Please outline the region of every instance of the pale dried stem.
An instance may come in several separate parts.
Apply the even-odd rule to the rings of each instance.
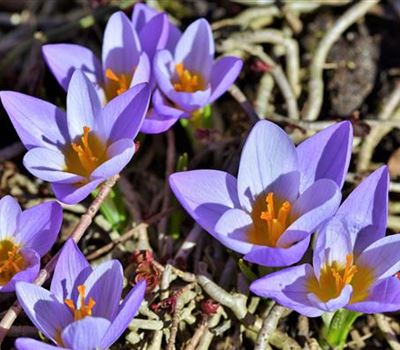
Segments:
[[[386,340],[392,350],[400,350],[400,345],[399,341],[398,341],[395,333],[391,327],[388,321],[387,317],[381,314],[377,314],[374,316],[378,326]]]
[[[202,318],[202,319],[199,325],[196,329],[195,332],[189,342],[184,349],[185,350],[195,350],[201,339],[208,327],[208,316],[204,314],[203,313]]]
[[[286,308],[279,305],[275,305],[270,312],[265,318],[263,322],[262,326],[257,338],[254,350],[261,350],[265,349],[273,332],[275,331],[278,325],[280,319],[287,310]]]
[[[357,2],[351,7],[336,21],[334,25],[325,35],[319,44],[312,59],[310,66],[310,78],[308,86],[308,97],[303,115],[303,120],[316,120],[318,117],[322,106],[324,90],[323,75],[323,69],[329,52],[333,45],[347,29],[359,19],[363,17],[367,12],[371,8],[377,4],[380,0],[368,0]]]
[[[367,171],[369,167],[373,154],[374,150],[384,136],[388,134],[392,130],[394,126],[385,123],[386,121],[393,120],[397,122],[400,118],[400,109],[396,110],[400,103],[400,82],[397,82],[395,88],[385,103],[383,108],[381,112],[378,116],[378,121],[381,121],[381,125],[377,124],[370,132],[366,137],[362,143],[358,157],[357,168],[357,172],[361,173]]]
[[[255,109],[259,117],[262,118],[269,117],[274,107],[270,103],[274,86],[274,82],[273,78],[270,73],[264,73],[260,80],[258,88],[257,95],[255,103]]]
[[[209,296],[222,305],[230,309],[235,315],[239,320],[244,321],[248,313],[246,305],[247,301],[247,297],[242,294],[237,293],[233,294],[228,293],[228,292],[220,287],[212,281],[207,277],[203,275],[197,276],[197,281],[203,289]]]
[[[178,292],[176,296],[176,301],[174,313],[172,319],[172,323],[170,329],[170,335],[167,346],[166,350],[175,350],[175,346],[176,338],[182,310],[184,306],[186,301],[184,296],[186,292],[193,288],[195,284],[193,283],[192,283],[187,285]]]
[[[261,46],[242,45],[242,49],[253,55],[257,57],[270,67],[270,73],[274,78],[286,102],[287,107],[288,111],[288,116],[290,119],[297,120],[299,119],[299,112],[297,104],[297,100],[293,90],[287,79],[287,78],[283,71],[281,66],[275,63],[270,56],[265,53]]]
[[[266,44],[281,45],[285,48],[286,54],[286,75],[292,90],[297,97],[301,93],[300,76],[300,63],[299,46],[296,40],[289,37],[279,30],[275,29],[256,30],[258,31],[235,33],[228,39],[224,41],[221,47],[223,51],[229,51],[235,48],[238,45],[235,43],[242,43],[247,45]]]

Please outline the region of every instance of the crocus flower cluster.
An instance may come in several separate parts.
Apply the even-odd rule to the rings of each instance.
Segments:
[[[29,209],[22,211],[16,200],[10,196],[5,196],[0,201],[0,292],[7,292],[14,291],[16,283],[20,281],[32,282],[36,277],[40,268],[40,258],[48,252],[54,243],[56,239],[60,229],[62,221],[62,208],[57,202],[48,202],[37,205]]]
[[[131,21],[123,12],[118,12],[111,16],[107,24],[104,35],[101,61],[87,48],[73,44],[51,44],[43,46],[43,53],[46,61],[59,83],[67,90],[74,69],[81,69],[94,85],[101,101],[103,104],[124,93],[137,84],[143,82],[149,82],[153,90],[152,105],[141,127],[143,133],[158,133],[168,130],[179,118],[191,118],[193,114],[214,101],[226,91],[239,75],[243,61],[234,57],[224,57],[216,61],[214,59],[215,48],[210,25],[206,20],[200,19],[191,24],[183,34],[168,19],[166,13],[159,13],[144,4],[137,4],[134,8]]]
[[[246,261],[269,267],[287,267],[254,281],[249,288],[255,294],[272,299],[311,318],[343,308],[368,313],[400,310],[400,280],[393,275],[400,269],[400,235],[385,236],[388,202],[388,173],[385,166],[377,170],[367,178],[342,202],[341,192],[350,162],[352,142],[352,128],[349,122],[338,123],[312,136],[296,147],[284,130],[264,119],[253,127],[243,147],[237,177],[220,170],[195,170],[175,173],[170,176],[169,183],[178,200],[198,224],[229,249],[243,255]],[[234,83],[242,68],[242,61],[234,56],[215,59],[215,46],[210,25],[204,18],[190,24],[183,33],[169,21],[168,17],[142,4],[136,4],[131,19],[121,12],[113,13],[106,26],[100,60],[89,48],[72,44],[52,44],[43,46],[43,54],[56,79],[67,92],[66,112],[45,101],[12,91],[0,91],[0,98],[20,138],[28,151],[24,158],[24,165],[36,177],[50,182],[57,199],[68,204],[75,204],[84,199],[102,183],[122,170],[135,154],[134,138],[140,133],[159,133],[165,131],[181,118],[189,119],[201,115],[202,109],[216,100]],[[123,287],[122,265],[114,259],[92,269],[74,241],[68,240],[59,256],[49,291],[32,283],[39,272],[41,258],[54,244],[62,222],[62,208],[55,202],[47,202],[23,211],[11,196],[0,199],[0,292],[16,291],[19,302],[33,323],[55,346],[32,339],[21,338],[16,341],[17,350],[39,349],[106,350],[119,338],[137,312],[145,293],[148,280],[147,290],[151,290],[160,277],[152,271],[151,256],[137,258],[136,285],[120,304]],[[312,262],[290,267],[305,256],[313,234],[317,235],[313,249]],[[216,306],[208,306],[210,313],[215,312]]]
[[[19,338],[16,342],[17,350],[45,350],[65,348],[72,350],[106,350],[116,341],[125,330],[137,312],[144,297],[146,282],[140,282],[130,291],[120,305],[120,300],[123,287],[123,272],[121,264],[116,260],[107,261],[92,269],[74,242],[70,239],[65,245],[59,257],[49,291],[41,287],[24,282],[18,283],[16,289],[18,299],[25,312],[37,328],[48,338],[57,345],[53,346],[28,338]]]
[[[242,67],[242,62],[239,58],[228,56],[214,61],[215,47],[210,25],[205,19],[199,19],[190,25],[178,40],[174,52],[166,49],[157,52],[154,59],[154,72],[159,88],[164,95],[155,95],[153,99],[154,108],[158,114],[175,119],[191,117],[202,108],[216,100],[231,86],[238,76]]]
[[[146,26],[142,28],[143,36],[141,41],[131,22],[123,12],[117,12],[110,17],[104,33],[101,62],[92,51],[85,47],[73,44],[51,44],[43,46],[43,55],[54,75],[63,88],[67,91],[73,72],[77,69],[83,71],[95,87],[100,100],[103,105],[107,102],[120,95],[138,83],[149,82],[151,71],[149,56],[142,48],[141,42],[147,42],[149,51],[156,49],[152,45],[163,47],[166,39],[162,32],[166,20],[164,16],[160,16]],[[148,33],[160,36],[154,40],[146,40]],[[157,33],[153,30],[161,31]]]
[[[371,313],[400,310],[400,280],[393,275],[400,269],[400,235],[385,236],[388,204],[388,174],[386,166],[378,169],[361,183],[346,199],[340,207],[340,192],[349,163],[352,139],[350,123],[345,122],[339,123],[318,133],[295,148],[283,130],[270,122],[260,121],[255,125],[248,138],[242,152],[237,179],[231,175],[221,171],[211,170],[198,170],[176,173],[170,176],[170,186],[183,206],[200,225],[228,248],[244,255],[245,260],[265,266],[288,266],[300,261],[308,247],[311,234],[317,232],[312,263],[287,268],[267,275],[253,282],[249,288],[257,295],[274,299],[279,303],[309,317],[314,317],[343,308],[354,311]]]
[[[20,93],[8,91],[0,92],[1,99],[21,140],[28,150],[24,158],[24,166],[34,175],[43,180],[51,182],[54,193],[59,200],[69,204],[77,203],[89,195],[100,184],[114,175],[119,173],[132,158],[135,150],[134,139],[138,133],[148,107],[150,91],[146,83],[139,84],[122,95],[112,100],[103,109],[93,86],[85,75],[80,70],[76,70],[73,75],[68,88],[66,113],[50,103]]]
[[[305,264],[289,268],[268,275],[252,283],[250,289],[255,293],[262,296],[273,298],[281,304],[310,317],[318,316],[326,312],[333,312],[340,308],[366,313],[374,313],[400,310],[400,280],[393,275],[400,269],[400,234],[385,237],[387,214],[388,188],[388,175],[386,167],[382,167],[365,179],[349,196],[343,203],[334,217],[319,231],[313,255],[313,265]]]
[[[301,259],[309,245],[311,235],[320,224],[334,215],[341,201],[340,188],[343,184],[349,163],[352,139],[351,125],[347,122],[343,122],[326,129],[305,141],[296,148],[286,133],[276,125],[267,121],[260,121],[253,128],[242,151],[237,179],[224,171],[210,170],[197,170],[175,173],[170,178],[171,188],[180,202],[193,218],[207,231],[227,247],[243,255],[247,261],[267,266],[287,266],[297,262]]]

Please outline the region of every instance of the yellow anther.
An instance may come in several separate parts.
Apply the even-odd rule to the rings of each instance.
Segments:
[[[79,138],[79,142],[72,143],[69,148],[66,149],[65,154],[66,171],[80,175],[88,178],[92,172],[101,164],[106,160],[106,145],[102,142],[93,134],[88,126],[83,126],[83,135]]]
[[[86,293],[86,289],[84,285],[80,285],[76,288],[78,289],[79,297],[79,308],[75,304],[72,299],[65,299],[64,302],[69,308],[72,312],[74,317],[74,320],[77,321],[82,319],[87,316],[91,316],[92,314],[92,310],[96,303],[95,302],[92,298],[89,298],[89,299],[86,305],[85,303]]]
[[[27,264],[26,260],[24,258],[20,252],[19,246],[15,244],[10,240],[4,240],[0,242],[0,285],[4,285],[9,282],[14,275],[26,268]]]
[[[319,280],[314,277],[310,278],[307,284],[308,290],[318,296],[319,299],[324,302],[337,298],[340,294],[346,285],[351,285],[353,289],[351,303],[363,300],[368,296],[370,286],[371,286],[374,280],[374,277],[371,269],[364,267],[356,266],[353,261],[353,254],[348,254],[346,257],[346,263],[342,264],[335,261],[321,268]]]
[[[83,135],[80,140],[80,143],[72,143],[72,147],[78,156],[78,157],[83,168],[90,174],[96,167],[98,162],[98,158],[94,156],[93,152],[91,149],[89,142],[89,138],[90,128],[84,125],[83,130]]]
[[[288,226],[288,217],[291,210],[291,206],[290,202],[286,201],[279,207],[278,211],[276,211],[276,206],[274,194],[273,192],[269,192],[265,199],[266,204],[267,202],[267,207],[265,211],[261,211],[259,218],[264,221],[267,225],[268,245],[272,246],[276,246],[279,239]]]
[[[116,94],[114,97],[123,93],[128,90],[131,82],[132,76],[131,74],[122,73],[120,74],[116,74],[112,69],[108,68],[105,73],[105,76],[113,82],[114,82],[113,87],[111,90],[115,90]]]
[[[179,92],[195,92],[200,90],[204,90],[204,83],[202,77],[198,74],[191,72],[185,68],[183,63],[178,63],[175,67],[177,78],[176,80],[172,82],[175,90]]]

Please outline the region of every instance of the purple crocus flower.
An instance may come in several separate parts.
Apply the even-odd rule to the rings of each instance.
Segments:
[[[138,33],[139,39],[143,49],[149,57],[151,62],[156,52],[157,51],[165,48],[169,50],[174,50],[175,47],[181,34],[180,30],[168,20],[167,14],[163,12],[158,12],[145,4],[137,3],[134,7],[132,14],[132,22],[134,30]]]
[[[226,172],[215,170],[195,170],[171,174],[170,185],[177,198],[190,215],[207,231],[227,247],[242,254],[247,261],[268,266],[286,266],[298,262],[304,254],[309,244],[310,236],[321,223],[334,215],[340,203],[341,195],[339,189],[343,184],[350,158],[352,136],[351,123],[343,122],[326,129],[305,141],[296,148],[286,133],[276,125],[267,121],[259,121],[251,131],[242,152],[237,179]]]
[[[160,90],[166,97],[153,100],[154,114],[153,118],[160,119],[167,119],[170,124],[180,118],[190,118],[193,113],[216,100],[231,86],[238,76],[242,67],[242,62],[239,58],[226,56],[214,61],[215,48],[210,25],[205,19],[199,19],[191,24],[180,37],[173,52],[169,50],[160,50],[155,55],[153,65],[154,73]]]
[[[339,209],[337,214],[319,231],[313,257],[313,266],[306,264],[285,269],[268,275],[253,282],[250,287],[251,291],[258,295],[274,299],[279,303],[309,317],[319,316],[325,312],[332,312],[343,307],[347,309],[364,313],[376,313],[400,310],[400,282],[397,277],[393,276],[400,268],[400,234],[384,237],[386,228],[388,193],[388,175],[386,167],[382,167],[369,176],[352,192]]]
[[[139,3],[134,6],[132,17],[133,27],[139,35],[142,47],[149,57],[152,63],[155,53],[159,50],[164,49],[173,52],[180,37],[181,33],[179,29],[169,21],[166,14],[158,12],[144,4]],[[174,107],[173,108],[157,87],[154,91],[152,99],[152,106],[149,110],[144,120],[140,131],[147,134],[154,134],[161,133],[169,129],[179,118],[184,113]],[[155,80],[152,73],[152,86],[155,87]]]
[[[118,96],[137,84],[150,81],[151,67],[149,58],[141,45],[141,41],[128,17],[120,11],[113,14],[110,18],[104,32],[102,51],[102,62],[98,59],[90,49],[76,44],[49,44],[43,46],[43,55],[54,76],[66,91],[75,69],[81,69],[94,85],[103,105],[108,101]],[[151,38],[155,40],[158,34],[159,38],[157,41],[146,42],[146,50],[154,50],[158,47],[165,45],[167,39],[163,31],[166,19],[160,15],[143,28],[142,33],[143,38]]]
[[[48,252],[54,243],[56,239],[60,229],[62,221],[62,209],[60,205],[54,201],[37,205],[29,209],[22,211],[17,201],[12,196],[5,196],[0,201],[0,292],[10,292],[15,290],[15,284],[19,281],[23,281],[32,282],[36,277],[40,268],[40,258]]]
[[[145,282],[140,282],[130,291],[120,305],[120,301],[123,288],[123,270],[121,264],[116,260],[108,261],[92,269],[74,242],[70,239],[65,245],[59,257],[51,284],[50,291],[38,286],[23,282],[18,283],[16,289],[18,300],[26,313],[33,323],[43,334],[54,342],[57,346],[48,345],[32,339],[21,338],[16,341],[16,346],[18,350],[36,349],[40,350],[66,348],[72,350],[104,350],[110,347],[123,333],[137,312],[143,300],[146,287]]]
[[[124,94],[117,97],[111,101],[103,108],[93,86],[82,72],[77,70],[72,77],[68,90],[67,99],[67,114],[48,102],[15,92],[5,91],[0,93],[1,99],[21,140],[28,150],[24,158],[24,165],[35,176],[43,180],[51,182],[54,193],[60,201],[70,204],[77,203],[89,195],[96,187],[107,179],[120,172],[132,158],[135,149],[133,140],[138,133],[148,107],[150,91],[146,83],[136,85]]]

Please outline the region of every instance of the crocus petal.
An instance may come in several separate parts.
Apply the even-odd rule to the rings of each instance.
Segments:
[[[18,338],[15,342],[15,346],[17,350],[34,350],[32,349],[39,350],[56,350],[61,348],[56,346],[55,346],[44,343],[33,339],[27,338]],[[71,349],[65,348],[67,349],[65,350],[73,350]]]
[[[14,235],[16,231],[19,217],[21,213],[21,209],[16,199],[8,195],[3,197],[0,201],[0,240],[1,240]]]
[[[400,280],[396,277],[389,277],[376,284],[370,292],[368,296],[364,301],[348,305],[346,308],[351,310],[360,312],[365,313],[374,313],[391,312],[400,310]]]
[[[351,296],[352,292],[352,288],[351,285],[346,285],[342,290],[339,296],[334,299],[331,299],[325,302],[321,301],[315,294],[311,293],[307,294],[310,301],[313,305],[319,309],[324,311],[325,312],[333,312],[345,306],[349,303]]]
[[[372,269],[374,273],[374,277],[378,280],[380,280],[391,276],[400,270],[400,258],[399,254],[400,248],[400,234],[394,234],[396,235],[387,236],[373,243],[365,249],[357,259],[356,264],[357,265],[368,267]]]
[[[240,73],[243,65],[243,61],[238,58],[230,56],[226,56],[221,58],[214,63],[212,68],[210,81],[212,92],[210,98],[209,103],[211,103],[220,97],[234,82]]]
[[[291,244],[298,240],[298,236],[301,232],[310,234],[314,232],[320,224],[334,215],[340,204],[341,198],[341,193],[336,183],[328,179],[323,179],[315,182],[303,193],[293,205],[291,215],[300,216],[288,228],[282,235],[278,241],[278,246],[286,246]]]
[[[110,69],[115,73],[132,73],[138,63],[139,55],[141,52],[141,46],[137,34],[136,34],[130,21],[123,12],[119,11],[111,16],[107,23],[104,34],[102,52],[103,70]]]
[[[297,151],[299,159],[299,164],[302,174],[300,188],[300,192],[304,191],[315,181],[319,179],[326,178],[331,179],[337,183],[340,188],[343,186],[350,161],[352,145],[352,127],[350,122],[345,121],[334,125],[325,129],[304,141],[297,147]]]
[[[294,244],[289,247],[285,248],[272,247],[264,246],[256,246],[248,253],[244,257],[245,260],[254,263],[264,266],[277,267],[284,266],[288,266],[298,262],[304,255],[309,245],[310,241],[310,236],[307,237]]]
[[[201,18],[192,23],[185,31],[180,38],[176,46],[174,57],[176,63],[183,63],[186,69],[192,72],[200,73],[207,83],[211,71],[215,48],[214,47],[214,41],[210,25],[205,19]]]
[[[131,82],[130,87],[132,87],[138,84],[145,83],[149,83],[151,79],[151,65],[150,60],[148,56],[144,51],[139,57],[139,59]],[[153,87],[153,82],[151,82],[151,86]]]
[[[117,312],[123,286],[123,273],[121,264],[116,260],[111,260],[103,263],[94,269],[92,273],[89,275],[84,284],[86,288],[87,298],[92,298],[96,303],[92,311],[94,317],[102,317],[110,320],[114,319]]]
[[[136,32],[140,32],[147,22],[148,22],[159,13],[154,9],[145,4],[141,3],[136,3],[133,9],[132,14],[132,24]]]
[[[58,203],[53,201],[40,204],[33,207],[22,212],[16,233],[15,238],[23,247],[30,248],[37,252],[41,257],[48,252],[54,243],[57,237],[61,227],[63,216],[62,208]]]
[[[346,220],[353,243],[355,243],[355,251],[358,253],[362,252],[367,246],[384,236],[386,231],[388,207],[388,193],[389,177],[387,167],[384,166],[375,171],[359,184],[350,194],[339,208],[336,215],[342,217]]]
[[[253,249],[254,245],[248,241],[248,231],[253,222],[251,216],[241,209],[230,209],[225,211],[215,225],[215,238],[219,240],[224,245],[230,249],[242,254],[246,254]]]
[[[323,311],[316,308],[311,304],[307,296],[309,292],[307,289],[307,280],[313,276],[313,272],[312,267],[308,264],[292,267],[270,274],[255,281],[250,286],[250,290],[257,295],[267,298],[272,298],[280,304],[296,311],[308,317],[316,317],[321,315]]]
[[[66,204],[75,204],[81,201],[91,194],[105,179],[95,179],[83,185],[79,183],[66,183],[56,182],[52,183],[52,188],[55,195],[57,199]]]
[[[171,82],[172,77],[175,71],[175,63],[170,52],[167,50],[160,50],[155,54],[153,66],[155,78],[156,78],[158,85],[162,92],[177,105],[181,108],[189,112],[191,112],[203,107],[208,103],[211,92],[211,88],[209,86],[204,90],[200,90],[192,93],[184,92],[176,92]]]
[[[86,317],[78,321],[74,322],[69,325],[63,330],[61,335],[63,343],[68,347],[75,350],[89,350],[100,349],[100,343],[102,338],[107,330],[110,326],[110,321],[106,319],[102,318],[90,317]]]
[[[146,283],[143,281],[137,283],[133,289],[129,293],[125,298],[119,309],[118,313],[113,321],[111,325],[101,342],[101,348],[107,348],[117,340],[125,330],[137,312],[144,298],[145,293],[146,289]]]
[[[71,140],[73,140],[77,137],[83,135],[83,129],[85,126],[92,129],[94,126],[94,122],[95,118],[99,117],[101,106],[99,98],[92,84],[84,74],[80,70],[76,70],[73,74],[70,82],[67,94],[67,117],[68,129]]]
[[[33,97],[16,92],[8,91],[1,91],[0,95],[3,105],[8,114],[15,129],[23,144],[29,149],[36,147],[44,147],[56,149],[65,144],[69,139],[67,127],[67,121],[65,113],[52,104]]]
[[[150,91],[147,83],[142,83],[128,90],[124,93],[111,100],[104,108],[101,113],[101,118],[97,121],[99,133],[105,139],[109,139],[112,143],[120,139],[133,139],[137,136],[148,108],[150,96]]]
[[[70,299],[75,300],[78,293],[77,286],[83,284],[86,279],[92,271],[91,267],[80,250],[72,239],[68,239],[65,243],[57,261],[51,283],[50,290],[59,301],[63,303],[65,299]]]
[[[292,201],[297,197],[299,181],[298,164],[296,150],[292,142],[286,133],[279,127],[275,124],[267,121],[259,121],[252,129],[247,139],[242,152],[239,168],[238,177],[238,192],[241,205],[251,212],[252,203],[261,193],[274,192],[277,196],[286,200]]]
[[[58,301],[52,294],[43,288],[30,283],[20,282],[16,286],[16,292],[19,302],[27,315],[36,327],[49,338],[55,342],[58,332],[66,327],[70,323],[72,322],[72,314],[66,306]]]
[[[88,78],[91,82],[99,85],[102,84],[102,68],[100,62],[90,49],[79,45],[71,44],[50,44],[42,46],[42,52],[45,60],[55,77],[62,87],[67,90],[71,77],[75,69],[80,69]]]
[[[23,163],[27,170],[35,176],[45,181],[53,182],[55,181],[65,183],[75,183],[83,180],[82,176],[64,171],[65,167],[65,157],[60,151],[49,148],[37,147],[36,148],[29,150],[24,157]]]
[[[166,131],[172,127],[172,126],[180,119],[170,115],[160,115],[154,107],[150,109],[144,120],[142,125],[140,131],[145,134],[157,134],[162,133]]]
[[[129,162],[132,158],[134,154],[135,148],[134,142],[130,139],[122,139],[117,141],[110,145],[107,149],[108,160],[95,169],[91,175],[94,178],[100,178],[107,179],[119,173]]]
[[[10,292],[14,291],[17,283],[21,281],[26,282],[33,282],[37,276],[39,272],[40,268],[40,256],[32,249],[25,248],[21,249],[21,253],[27,265],[24,269],[14,275],[11,280],[1,287],[1,292]]]
[[[164,49],[167,43],[169,32],[169,21],[167,15],[164,13],[159,13],[149,20],[143,27],[139,33],[139,38],[143,49],[148,55],[151,60],[157,50]]]
[[[339,217],[334,217],[323,225],[318,234],[314,249],[313,258],[313,267],[318,280],[319,278],[321,269],[326,265],[330,265],[334,262],[346,264],[346,258],[348,255],[353,253],[353,246],[350,235],[347,230],[346,224]]]
[[[163,95],[157,88],[153,93],[152,98],[152,108],[148,112],[144,120],[140,131],[147,134],[155,134],[163,132],[167,130],[175,124],[178,119],[183,118],[190,116],[185,111],[175,108]]]
[[[169,184],[176,197],[181,204],[192,217],[197,222],[207,231],[215,237],[217,237],[215,230],[215,226],[217,222],[226,211],[235,207],[239,207],[239,203],[236,190],[236,179],[229,174],[221,171],[213,170],[195,170],[172,174],[169,178]]]

